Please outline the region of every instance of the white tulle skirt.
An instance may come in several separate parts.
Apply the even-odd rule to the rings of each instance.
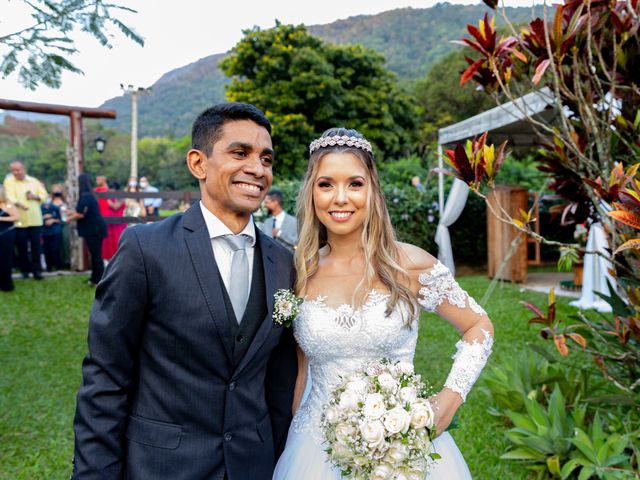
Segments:
[[[326,453],[306,431],[296,432],[292,423],[285,449],[276,466],[273,476],[273,480],[341,480],[340,471],[328,463]],[[426,480],[462,480],[471,479],[470,472],[462,455],[450,434],[446,432],[433,441],[434,450],[443,457],[436,461],[426,476]]]

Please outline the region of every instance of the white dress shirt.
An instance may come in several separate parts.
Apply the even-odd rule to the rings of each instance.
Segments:
[[[201,209],[208,231],[217,265],[224,284],[228,292],[230,282],[233,251],[222,237],[225,235],[233,235],[233,233],[222,221],[206,208],[202,202],[200,202]],[[253,265],[256,236],[254,221],[252,215],[249,221],[240,234],[244,234],[250,237],[247,241],[247,246],[246,251],[249,269],[249,281],[247,287],[247,292],[250,293],[253,270]]]

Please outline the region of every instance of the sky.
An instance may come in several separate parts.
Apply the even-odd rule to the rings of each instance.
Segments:
[[[69,59],[85,74],[63,73],[61,89],[53,89],[42,86],[32,91],[21,86],[15,73],[5,79],[0,78],[0,98],[26,101],[90,107],[97,107],[108,99],[121,95],[120,84],[149,87],[165,73],[209,55],[229,51],[241,38],[243,29],[255,26],[266,28],[274,26],[276,18],[283,23],[312,25],[323,24],[361,14],[374,14],[403,7],[426,8],[434,5],[437,0],[322,0],[310,2],[305,0],[164,0],[121,0],[113,2],[137,10],[137,14],[121,14],[117,16],[146,40],[143,48],[120,34],[114,35],[112,49],[103,48],[93,37],[78,31],[73,36],[79,53]],[[0,37],[30,26],[31,20],[22,0],[0,0]],[[506,0],[507,6],[532,6],[532,0]],[[477,4],[480,0],[448,0],[455,4]]]

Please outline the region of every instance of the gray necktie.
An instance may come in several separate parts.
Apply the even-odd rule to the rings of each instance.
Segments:
[[[246,306],[248,298],[249,267],[246,251],[247,241],[251,238],[246,235],[226,235],[222,237],[233,251],[230,280],[228,292],[238,324],[241,322]]]

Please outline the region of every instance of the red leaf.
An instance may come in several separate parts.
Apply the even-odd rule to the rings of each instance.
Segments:
[[[536,67],[535,74],[533,78],[533,81],[534,85],[537,85],[541,79],[546,70],[550,63],[550,59],[545,59]]]
[[[462,177],[467,184],[473,181],[475,176],[463,145],[460,143],[455,147],[454,166],[458,172]]]
[[[545,318],[545,315],[541,309],[535,305],[531,303],[524,301],[520,301],[519,303],[526,307],[528,309],[532,312],[538,317]]]
[[[547,325],[547,321],[546,318],[542,317],[535,317],[528,320],[528,324],[538,324]]]
[[[476,61],[464,71],[460,78],[460,86],[462,86],[471,79],[480,67],[485,61],[485,59],[480,59]]]

